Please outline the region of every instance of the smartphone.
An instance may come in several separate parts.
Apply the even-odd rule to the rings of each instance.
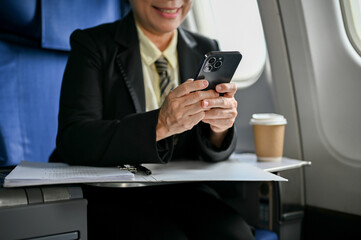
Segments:
[[[198,72],[194,79],[196,80],[205,79],[209,82],[209,86],[203,90],[215,89],[216,85],[223,83],[228,83],[231,81],[234,74],[242,58],[241,52],[236,51],[211,51],[206,54],[201,64]]]

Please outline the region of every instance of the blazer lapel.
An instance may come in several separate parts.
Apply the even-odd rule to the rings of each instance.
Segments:
[[[135,109],[137,113],[145,111],[145,100],[144,85],[140,53],[138,37],[132,12],[130,12],[119,24],[117,31],[115,35],[115,39],[120,45],[117,55],[117,59],[116,60],[121,72],[121,74],[125,82],[133,101]]]
[[[196,47],[197,43],[193,37],[181,28],[178,28],[178,44],[177,48],[178,52],[178,60],[180,72],[180,75],[181,83],[185,82],[187,79],[195,77],[199,68],[199,64],[200,64],[203,58],[203,55],[196,51],[195,47]]]

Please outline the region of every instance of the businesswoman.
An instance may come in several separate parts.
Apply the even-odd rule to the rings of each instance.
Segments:
[[[218,49],[217,42],[185,30],[179,27],[192,6],[192,0],[130,0],[131,11],[125,18],[119,21],[84,30],[76,30],[71,36],[71,50],[63,79],[60,102],[57,146],[50,160],[66,162],[72,164],[98,166],[116,166],[122,164],[153,163],[165,163],[180,158],[199,159],[213,162],[226,160],[235,148],[235,131],[233,126],[237,113],[237,101],[233,98],[237,88],[231,83],[218,85],[216,90],[201,91],[209,85],[206,80],[194,81],[190,78],[194,76],[205,53]],[[107,236],[112,239],[129,234],[126,239],[253,239],[250,230],[238,214],[221,202],[214,190],[203,184],[180,184],[171,186],[162,186],[139,189],[109,189],[89,187],[84,187],[89,203],[89,239]],[[108,221],[113,214],[117,221]]]

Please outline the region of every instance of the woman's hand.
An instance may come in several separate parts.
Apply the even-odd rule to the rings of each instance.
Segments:
[[[216,92],[223,95],[216,98],[202,100],[202,105],[204,109],[210,109],[204,113],[205,115],[202,121],[209,124],[212,131],[210,135],[210,141],[218,147],[220,147],[225,136],[226,136],[228,129],[232,127],[238,114],[237,109],[237,102],[234,97],[237,90],[236,84],[232,83],[224,83],[216,86]]]
[[[209,101],[217,99],[219,95],[216,91],[212,90],[204,91],[199,91],[205,89],[208,85],[208,81],[202,80],[193,81],[192,79],[188,79],[187,81],[180,85],[169,93],[160,109],[156,131],[156,139],[157,141],[168,137],[191,129],[202,120],[204,119],[209,108],[204,106],[204,102],[205,100]],[[212,102],[211,102],[213,104],[217,104]]]

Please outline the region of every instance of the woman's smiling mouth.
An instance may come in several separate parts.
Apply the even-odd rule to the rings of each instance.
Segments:
[[[162,16],[168,18],[174,18],[178,16],[181,8],[180,7],[178,8],[160,8],[153,6],[153,7],[157,12],[158,13]]]

